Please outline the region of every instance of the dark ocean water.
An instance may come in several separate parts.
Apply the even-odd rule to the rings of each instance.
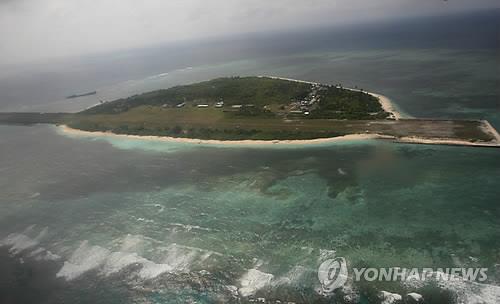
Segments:
[[[300,303],[333,302],[337,299],[318,294],[317,267],[322,260],[335,256],[344,256],[350,266],[393,267],[488,267],[488,281],[480,285],[448,285],[445,295],[416,286],[403,286],[398,283],[375,285],[371,289],[403,293],[414,291],[423,293],[428,303],[442,303],[448,297],[471,303],[498,303],[500,250],[500,160],[497,149],[393,144],[373,141],[349,142],[311,147],[255,148],[192,145],[116,138],[67,136],[52,126],[0,126],[0,303],[192,303],[235,302],[259,298]],[[98,102],[149,90],[221,76],[266,74],[362,87],[391,97],[406,114],[421,117],[487,118],[500,127],[499,111],[498,11],[465,16],[409,21],[340,33],[325,29],[295,34],[251,36],[235,41],[205,42],[185,53],[174,47],[135,51],[110,58],[92,57],[66,66],[40,66],[37,73],[15,69],[0,80],[0,109],[43,110],[77,110]],[[68,101],[63,96],[98,89],[98,95]],[[375,302],[368,291],[359,301]],[[219,54],[222,45],[230,50]]]
[[[124,297],[131,302],[173,303],[205,298],[205,302],[234,300],[232,290],[241,288],[241,283],[250,268],[256,276],[249,293],[259,297],[298,301],[303,297],[313,302],[318,284],[315,274],[318,261],[328,255],[344,256],[353,265],[423,267],[481,266],[491,269],[490,285],[496,281],[495,266],[498,262],[500,206],[498,202],[499,193],[500,163],[496,149],[383,144],[371,141],[296,149],[206,147],[137,140],[92,137],[80,138],[61,136],[54,127],[1,127],[1,161],[0,227],[4,259],[8,249],[13,257],[6,265],[21,261],[4,279],[19,289],[3,290],[9,296],[31,297],[33,291],[47,298],[47,302],[116,303]],[[484,285],[484,293],[496,292],[492,286]],[[273,275],[268,283],[266,275]]]

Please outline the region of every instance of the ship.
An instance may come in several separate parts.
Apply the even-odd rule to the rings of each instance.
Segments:
[[[97,94],[97,91],[92,91],[94,92],[90,92],[81,94],[74,94],[66,97],[66,99],[70,99],[82,97],[86,96],[95,95]]]

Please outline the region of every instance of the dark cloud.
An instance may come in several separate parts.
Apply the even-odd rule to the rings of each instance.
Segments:
[[[438,14],[449,14],[461,11],[500,7],[499,0],[418,0],[308,0],[241,0],[237,1],[217,0],[208,1],[204,0],[101,0],[97,1],[79,0],[0,0],[0,63],[34,60],[46,57],[76,55],[152,45],[172,41],[235,34],[245,32],[258,32],[287,29],[291,30],[322,25],[351,24],[386,19]]]

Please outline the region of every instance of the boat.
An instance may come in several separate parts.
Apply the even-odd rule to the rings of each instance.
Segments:
[[[66,99],[71,99],[81,97],[93,95],[96,95],[97,93],[97,91],[92,91],[94,92],[90,92],[81,94],[74,94],[66,97]]]

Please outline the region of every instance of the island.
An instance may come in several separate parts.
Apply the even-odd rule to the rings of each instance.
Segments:
[[[149,137],[161,139],[201,142],[254,142],[271,144],[290,143],[302,143],[335,140],[343,138],[375,138],[401,142],[500,147],[500,135],[486,120],[421,119],[406,118],[398,112],[388,98],[359,88],[346,88],[339,84],[325,84],[268,76],[218,78],[203,82],[160,90],[102,103],[78,113],[0,113],[0,123],[20,123],[24,124],[47,123],[62,125],[66,132],[100,132],[100,134]]]

